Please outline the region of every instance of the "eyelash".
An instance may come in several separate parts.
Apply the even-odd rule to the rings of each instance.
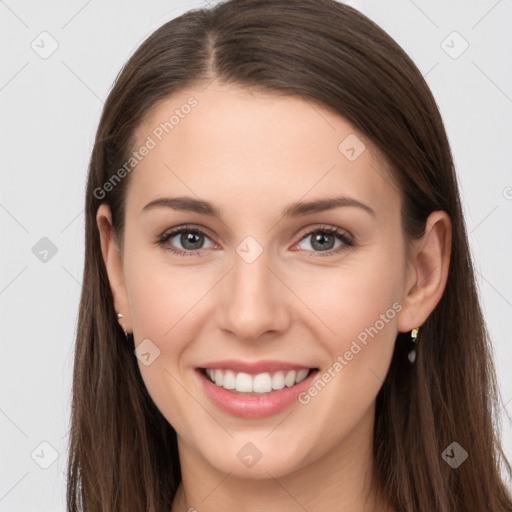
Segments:
[[[305,251],[315,253],[310,257],[325,257],[337,255],[348,250],[356,244],[342,229],[329,226],[319,226],[306,232],[295,245],[301,242],[309,236],[316,233],[326,233],[335,235],[344,243],[336,249],[332,249],[325,251]],[[195,256],[200,255],[208,249],[201,249],[194,251],[191,250],[187,251],[175,248],[167,243],[169,239],[179,234],[186,233],[191,233],[204,235],[209,238],[207,234],[200,229],[190,226],[185,225],[160,235],[157,240],[157,244],[177,255],[182,256]]]

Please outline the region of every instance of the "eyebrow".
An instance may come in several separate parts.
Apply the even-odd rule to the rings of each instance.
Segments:
[[[357,207],[376,217],[375,211],[367,205],[353,198],[344,196],[340,197],[314,200],[306,202],[294,202],[287,206],[282,212],[282,218],[295,218],[329,210],[340,207]],[[221,210],[209,201],[201,200],[190,197],[166,197],[162,198],[158,198],[150,202],[143,207],[142,213],[157,208],[170,208],[174,210],[194,212],[200,214],[218,218],[222,218]]]

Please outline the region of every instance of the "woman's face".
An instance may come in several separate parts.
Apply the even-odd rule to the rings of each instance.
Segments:
[[[205,89],[187,89],[161,102],[137,133],[140,161],[131,173],[126,205],[122,276],[114,291],[116,305],[134,336],[140,371],[150,396],[180,437],[180,454],[232,475],[260,478],[283,475],[324,458],[368,447],[371,436],[375,399],[388,370],[400,322],[403,298],[415,279],[406,262],[401,226],[399,193],[382,161],[367,141],[350,123],[318,104],[296,97],[254,93],[242,88],[214,83]],[[326,200],[340,200],[335,207],[319,208]],[[219,383],[210,382],[206,369]],[[184,233],[169,234],[180,227]]]

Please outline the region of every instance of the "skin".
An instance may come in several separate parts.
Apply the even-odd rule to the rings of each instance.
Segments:
[[[368,481],[372,466],[372,434],[376,396],[388,371],[396,336],[421,325],[439,302],[447,281],[452,228],[446,212],[433,212],[428,219],[424,236],[415,242],[408,261],[400,221],[401,197],[384,162],[370,142],[342,117],[319,104],[296,97],[257,92],[215,82],[205,89],[192,88],[176,93],[158,105],[137,131],[140,143],[192,95],[199,103],[132,171],[126,199],[126,223],[122,250],[112,235],[110,210],[104,203],[98,210],[97,223],[116,310],[124,315],[120,324],[133,334],[136,346],[149,337],[161,353],[148,367],[138,361],[143,380],[155,404],[177,432],[183,480],[171,510],[223,511],[371,511],[377,506]],[[222,359],[279,359],[327,370],[363,330],[373,325],[397,302],[402,308],[308,404],[295,403],[279,415],[257,419],[236,418],[218,410],[204,393],[194,369],[207,362]],[[341,207],[300,218],[284,219],[280,213],[291,202],[349,195],[374,209],[375,217],[357,207]],[[158,236],[186,223],[205,232],[201,254],[177,256],[156,243]],[[223,220],[163,207],[140,212],[152,199],[185,195],[210,201],[222,210]],[[321,226],[338,227],[350,234],[356,244],[337,254],[333,252],[344,243],[335,237],[328,256],[313,244],[313,236],[302,239],[307,231]],[[367,147],[355,161],[349,161],[337,148],[349,134],[355,134]],[[247,236],[252,236],[264,251],[249,265],[235,250]],[[263,454],[252,468],[241,463],[236,453],[249,441]],[[178,234],[166,243],[185,251]]]

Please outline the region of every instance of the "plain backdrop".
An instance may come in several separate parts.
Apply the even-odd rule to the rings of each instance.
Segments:
[[[104,100],[123,64],[146,37],[162,24],[190,9],[208,5],[206,1],[102,1],[40,1],[0,0],[0,150],[0,225],[1,229],[0,292],[1,349],[0,365],[0,512],[65,511],[65,480],[73,352],[83,263],[84,194],[87,165]],[[512,413],[512,353],[509,321],[512,311],[512,150],[512,68],[507,64],[512,46],[512,2],[508,0],[452,1],[372,0],[348,2],[379,24],[408,52],[426,78],[441,109],[453,151],[483,307],[492,337],[503,403],[502,427],[505,450],[512,455],[512,429],[505,413]]]

